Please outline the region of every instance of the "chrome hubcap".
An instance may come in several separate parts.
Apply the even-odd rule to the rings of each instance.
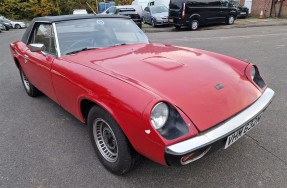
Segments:
[[[22,75],[21,73],[22,77],[22,78],[24,85],[25,89],[28,91],[30,91],[30,83],[28,79],[23,71],[24,70],[20,70],[22,71]]]
[[[110,162],[114,162],[117,160],[118,156],[118,152],[117,141],[113,132],[111,128],[107,122],[100,118],[98,118],[94,121],[93,126],[93,133],[96,144],[101,154],[106,160]]]
[[[192,21],[192,29],[195,29],[193,30],[197,29],[198,25],[198,22],[194,21],[193,23]]]
[[[234,18],[232,17],[229,18],[229,23],[232,24],[234,22]]]

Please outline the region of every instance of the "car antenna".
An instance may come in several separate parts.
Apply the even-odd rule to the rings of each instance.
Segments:
[[[86,2],[86,3],[91,10],[92,10],[95,15],[96,13],[92,7],[90,6],[88,2]]]

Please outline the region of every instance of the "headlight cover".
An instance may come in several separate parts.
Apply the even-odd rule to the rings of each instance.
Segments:
[[[166,122],[168,118],[169,110],[167,104],[166,104],[162,102],[161,102],[157,104],[153,109],[151,113],[151,122],[155,129],[159,129],[163,127]]]
[[[252,66],[250,70],[250,72],[252,80],[254,80],[256,74],[256,70],[255,66]]]
[[[188,126],[187,125],[181,116],[176,109],[172,106],[166,103],[160,102],[154,107],[151,113],[151,123],[153,126],[165,139],[170,140],[178,138],[187,134],[188,134],[189,130]]]
[[[251,79],[251,81],[255,83],[260,89],[264,90],[266,86],[266,84],[262,78],[257,67],[258,66],[253,65],[249,65],[250,67],[246,69],[245,75],[246,73],[247,78]]]

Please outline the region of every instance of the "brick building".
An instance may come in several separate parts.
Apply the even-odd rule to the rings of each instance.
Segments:
[[[245,6],[248,4],[252,5],[251,6],[251,15],[254,16],[259,16],[261,11],[263,11],[268,18],[270,15],[272,4],[272,0],[240,0],[240,4]],[[276,17],[278,14],[281,2],[281,0],[276,0],[276,2],[273,7],[272,12],[272,17]],[[287,15],[287,0],[283,0],[283,5],[281,11],[281,16],[286,17]]]

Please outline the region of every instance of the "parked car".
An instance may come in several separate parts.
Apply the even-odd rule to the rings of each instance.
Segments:
[[[211,23],[219,23],[224,22],[227,24],[233,24],[237,16],[237,11],[235,7],[227,0],[199,0],[201,1],[193,0],[171,0],[169,8],[169,22],[173,24],[176,28],[180,29],[182,26],[186,26],[193,30],[197,30],[199,26]]]
[[[0,32],[2,32],[2,30],[5,30],[5,26],[1,23],[0,24]]]
[[[12,25],[12,28],[16,29],[20,29],[28,27],[26,25],[23,21],[17,21],[9,20]]]
[[[13,28],[12,24],[9,20],[5,19],[0,19],[0,24],[3,24],[5,28],[6,31],[11,30],[9,29]]]
[[[11,53],[19,72],[26,93],[32,97],[36,97],[40,91],[45,94],[73,115],[82,122],[87,124],[91,141],[99,160],[110,171],[117,174],[127,173],[136,163],[138,153],[162,165],[186,165],[201,158],[206,154],[220,148],[228,148],[257,124],[275,95],[274,91],[268,87],[262,78],[256,65],[220,54],[192,48],[150,43],[146,35],[135,24],[131,19],[122,16],[102,15],[68,15],[66,16],[44,17],[33,19],[20,41],[14,42],[10,44]]]
[[[167,25],[169,24],[168,19],[168,8],[163,5],[160,5],[156,6],[150,6],[145,8],[143,14],[143,21],[144,23],[148,23],[155,27],[159,25]]]
[[[137,10],[139,8],[136,8],[132,5],[128,5],[124,6],[114,6],[110,7],[102,13],[101,14],[117,15],[121,15],[130,17],[141,29],[142,25],[142,19],[140,15]],[[136,6],[136,7],[140,7],[141,10],[141,8],[140,6]]]
[[[244,6],[241,6],[239,1],[235,1],[231,0],[230,2],[237,10],[237,18],[244,18],[248,17],[249,12],[249,8]]]

